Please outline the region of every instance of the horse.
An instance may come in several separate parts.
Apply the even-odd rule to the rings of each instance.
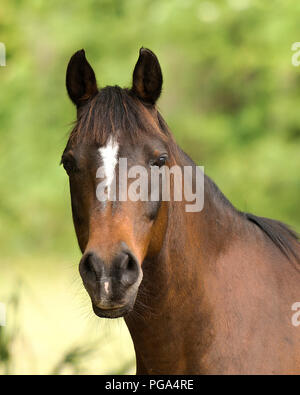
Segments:
[[[136,356],[136,374],[300,374],[300,328],[292,323],[294,303],[300,300],[300,244],[297,234],[282,222],[243,212],[234,207],[209,177],[205,174],[203,184],[204,207],[197,212],[187,212],[185,197],[180,202],[172,198],[168,201],[161,198],[156,201],[121,199],[97,199],[96,192],[99,182],[97,174],[99,166],[104,169],[101,179],[109,190],[113,179],[118,178],[119,158],[126,158],[128,166],[141,165],[149,173],[152,168],[166,169],[176,165],[182,168],[188,166],[197,167],[190,157],[178,146],[166,122],[157,108],[156,103],[161,93],[163,80],[160,64],[155,54],[149,49],[141,48],[133,73],[131,89],[114,86],[98,87],[95,74],[83,50],[76,52],[69,61],[66,76],[66,86],[69,97],[76,107],[77,117],[62,156],[61,162],[69,177],[73,221],[82,257],[79,264],[79,271],[84,286],[90,297],[94,313],[101,318],[124,318],[132,339]],[[170,187],[174,191],[174,180]]]

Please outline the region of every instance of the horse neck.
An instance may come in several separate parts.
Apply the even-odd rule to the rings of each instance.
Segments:
[[[173,290],[176,295],[181,292],[195,297],[199,296],[200,284],[210,263],[215,261],[218,257],[229,245],[233,234],[240,225],[239,216],[233,207],[226,200],[210,179],[205,177],[204,196],[205,203],[202,211],[193,213],[186,212],[185,207],[186,202],[170,202],[168,209],[168,218],[163,247],[157,257],[150,262],[151,272],[149,277],[154,278],[153,265],[157,270],[155,284],[159,285],[163,292],[164,287],[163,284],[167,284],[169,290]],[[192,284],[198,285],[193,289]],[[174,300],[178,301],[177,296]]]
[[[160,228],[165,224],[162,247],[158,253],[147,257],[143,263],[143,271],[144,275],[133,312],[127,316],[126,321],[132,336],[137,353],[143,354],[145,359],[160,371],[162,367],[157,365],[160,357],[164,359],[167,354],[177,353],[172,348],[174,344],[180,348],[180,342],[184,341],[182,334],[186,329],[185,325],[195,325],[195,330],[200,331],[204,322],[208,322],[207,316],[209,311],[207,307],[203,288],[201,284],[205,281],[206,269],[227,246],[234,215],[230,207],[225,208],[216,198],[214,184],[206,177],[205,182],[205,200],[204,209],[198,213],[186,213],[185,208],[185,202],[169,202],[164,209],[165,216]],[[178,340],[171,344],[168,340],[169,336]],[[203,338],[206,332],[208,328],[203,328]],[[156,350],[160,348],[162,354]]]
[[[141,297],[151,292],[151,298],[145,305],[154,304],[157,299],[160,309],[163,298],[169,298],[171,291],[177,294],[185,289],[191,292],[191,285],[203,276],[203,267],[207,267],[210,261],[214,261],[228,246],[233,233],[240,227],[239,214],[211,180],[205,176],[204,181],[204,208],[199,212],[186,212],[186,202],[164,202],[161,217],[158,221],[156,233],[153,237],[160,247],[152,248],[152,253],[148,255],[143,263],[144,280],[141,286]],[[196,167],[195,163],[186,155],[182,152],[179,165]],[[193,291],[198,292],[199,287]]]
[[[191,273],[192,276],[201,274],[201,265],[206,264],[211,260],[213,260],[229,245],[232,234],[236,229],[240,227],[239,215],[237,211],[225,197],[209,177],[204,176],[204,206],[202,210],[198,212],[186,212],[186,202],[169,202],[167,215],[168,219],[165,234],[164,244],[157,259],[162,261],[168,269],[168,274],[178,272]],[[196,167],[195,163],[186,155],[182,152],[180,165]],[[180,281],[185,281],[184,277]],[[185,280],[189,282],[189,278]]]

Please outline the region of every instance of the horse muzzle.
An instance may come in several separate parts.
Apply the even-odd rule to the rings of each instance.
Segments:
[[[91,250],[87,251],[83,256],[79,265],[79,270],[85,287],[91,299],[94,312],[97,316],[105,318],[117,318],[125,315],[133,309],[139,285],[142,279],[142,270],[135,256],[127,249],[122,251],[113,258],[111,262],[104,261],[95,251]]]

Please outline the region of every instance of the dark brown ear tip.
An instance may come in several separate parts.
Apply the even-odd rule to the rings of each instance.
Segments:
[[[156,58],[156,56],[151,50],[147,48],[141,47],[139,53],[140,56],[147,55],[148,55],[152,56]]]
[[[77,59],[75,58],[81,59],[85,59],[85,51],[86,50],[82,49],[77,51],[72,55],[71,59]]]

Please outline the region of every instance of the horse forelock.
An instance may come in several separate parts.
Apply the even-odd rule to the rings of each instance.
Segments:
[[[118,137],[122,132],[129,139],[132,144],[138,144],[142,143],[144,133],[160,138],[170,146],[170,150],[174,151],[176,145],[170,132],[164,120],[154,107],[148,107],[141,102],[129,89],[124,89],[117,86],[107,86],[99,91],[98,94],[79,110],[78,117],[69,139],[71,144],[95,144],[100,147],[106,145],[111,137],[118,141]]]

